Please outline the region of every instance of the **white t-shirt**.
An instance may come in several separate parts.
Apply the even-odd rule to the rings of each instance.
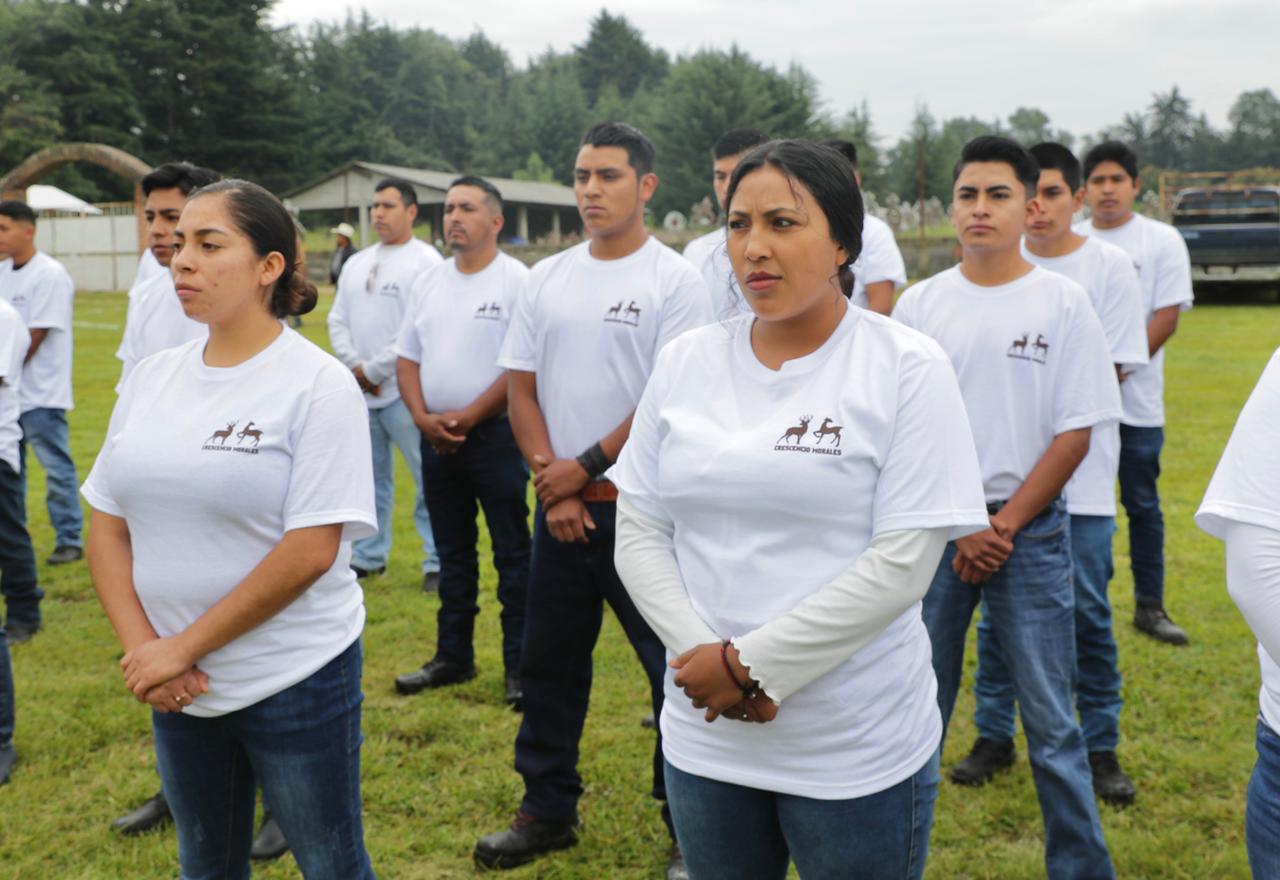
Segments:
[[[442,412],[460,409],[470,404],[504,373],[496,361],[516,303],[530,272],[521,262],[501,252],[482,271],[469,275],[459,271],[453,257],[419,277],[410,295],[410,303],[400,332],[397,355],[420,364],[419,377],[428,412]]]
[[[853,564],[874,536],[890,531],[949,528],[955,538],[987,527],[977,460],[956,378],[942,351],[930,340],[879,315],[850,307],[835,332],[818,350],[772,371],[760,363],[751,349],[749,316],[686,333],[663,350],[636,415],[628,442],[610,476],[639,511],[673,527],[676,559],[694,611],[722,638],[740,637],[783,615]],[[939,745],[941,730],[929,638],[917,603],[840,666],[787,697],[775,721],[763,726],[723,721],[708,725],[667,674],[661,723],[665,757],[684,771],[740,785],[822,799],[855,798],[888,788],[915,773]]]
[[[972,284],[956,266],[908,289],[897,302],[894,317],[936,339],[949,356],[956,371],[974,433],[987,502],[1008,500],[1020,487],[1057,434],[1120,419],[1119,392],[1105,334],[1084,290],[1072,280],[1038,267],[1011,283],[990,287]]]
[[[1024,239],[1022,254],[1028,261],[1070,278],[1085,289],[1106,335],[1112,361],[1127,372],[1148,362],[1148,345],[1141,287],[1131,261],[1122,250],[1097,238],[1088,237],[1073,253],[1058,257],[1039,257],[1027,249]],[[1115,487],[1120,455],[1119,422],[1108,422],[1094,426],[1089,452],[1068,481],[1065,491],[1069,513],[1078,515],[1115,516]]]
[[[869,307],[865,286],[871,283],[892,281],[895,291],[906,286],[907,280],[904,261],[891,228],[885,222],[869,214],[864,217],[861,254],[853,264],[854,284],[851,301],[864,310]]]
[[[1280,457],[1277,453],[1276,438],[1280,436],[1280,350],[1272,357],[1241,412],[1195,517],[1198,527],[1222,540],[1231,522],[1245,523],[1280,532]],[[1262,684],[1260,702],[1263,717],[1272,728],[1280,731],[1280,664],[1259,644],[1257,650],[1261,668]]]
[[[688,243],[682,255],[697,268],[702,275],[710,296],[712,319],[718,321],[728,320],[739,315],[753,314],[750,306],[739,288],[727,251],[727,228],[721,225],[714,231]]]
[[[1128,222],[1114,229],[1097,229],[1088,220],[1075,224],[1072,229],[1079,234],[1096,237],[1119,247],[1129,255],[1139,276],[1143,291],[1145,319],[1148,323],[1157,310],[1176,305],[1183,311],[1190,309],[1194,298],[1191,283],[1189,253],[1184,239],[1172,226],[1135,213]],[[1121,386],[1124,413],[1122,423],[1136,427],[1158,427],[1164,425],[1163,372],[1164,351],[1163,346],[1145,367],[1136,368]]]
[[[127,521],[132,546],[134,589],[152,625],[161,638],[178,634],[234,589],[292,529],[343,523],[343,541],[333,565],[298,598],[267,621],[197,661],[209,677],[210,690],[183,711],[206,718],[249,706],[308,677],[348,647],[360,635],[365,617],[362,592],[350,568],[350,541],[376,533],[368,419],[354,377],[329,355],[287,327],[265,350],[234,368],[211,368],[202,361],[205,342],[200,339],[146,358],[130,375],[116,404],[104,444],[81,493],[94,508]]]
[[[20,394],[23,372],[23,361],[30,344],[30,336],[16,310],[5,301],[0,300],[0,459],[9,464],[15,473],[21,472],[19,448],[22,432],[18,421],[21,413]]]
[[[130,372],[145,358],[160,351],[175,347],[195,339],[205,339],[208,334],[208,326],[187,317],[177,294],[171,275],[166,271],[147,280],[134,291],[128,304],[124,333],[116,355],[122,362],[121,376],[116,391],[120,391]]]
[[[416,237],[403,244],[390,246],[379,243],[360,251],[347,261],[338,280],[334,302],[327,320],[331,345],[336,356],[350,369],[362,364],[366,379],[380,387],[378,395],[365,394],[369,409],[380,409],[395,403],[399,398],[395,372],[396,348],[410,290],[420,274],[444,261],[435,249]]]
[[[72,410],[73,406],[72,383],[72,314],[75,291],[73,280],[61,263],[41,251],[20,269],[14,269],[12,259],[0,264],[0,295],[16,309],[28,330],[45,329],[48,333],[33,358],[25,364],[20,393],[22,413],[37,408]]]
[[[169,268],[161,265],[152,252],[149,248],[142,251],[136,270],[134,279],[126,296],[131,300],[135,294],[145,283],[158,276],[171,274]]]
[[[539,262],[532,270],[499,354],[499,367],[537,373],[538,400],[556,458],[575,458],[621,424],[638,404],[659,350],[680,332],[712,322],[706,286],[696,269],[678,254],[651,236],[637,251],[621,259],[602,261],[591,256],[589,240]]]

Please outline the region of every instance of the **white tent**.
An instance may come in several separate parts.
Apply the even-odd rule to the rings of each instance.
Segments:
[[[35,211],[58,211],[86,215],[102,215],[102,210],[83,200],[54,186],[46,185],[32,185],[27,188],[27,205]]]

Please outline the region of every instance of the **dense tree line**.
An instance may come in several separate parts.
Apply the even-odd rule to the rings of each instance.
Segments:
[[[1005,119],[936,118],[922,105],[906,135],[884,150],[866,104],[834,116],[822,108],[814,79],[799,65],[782,71],[763,64],[735,46],[673,58],[651,46],[627,19],[602,11],[584,27],[585,41],[566,52],[549,51],[521,66],[481,32],[457,41],[428,30],[391,28],[364,13],[306,29],[273,29],[266,18],[273,0],[3,0],[0,14],[0,170],[12,166],[37,148],[62,140],[97,141],[121,147],[153,162],[180,156],[284,190],[354,159],[568,183],[578,137],[590,123],[608,118],[632,120],[656,140],[662,182],[654,210],[684,209],[709,194],[707,150],[719,131],[748,123],[780,136],[845,136],[859,144],[868,188],[915,199],[923,153],[927,193],[948,200],[951,165],[963,141],[979,132],[1002,131],[1029,142],[1050,138],[1073,142],[1042,110],[1022,107]],[[1113,127],[1075,145],[1115,136],[1134,144],[1149,166],[1217,170],[1280,165],[1280,101],[1269,88],[1241,93],[1231,110],[1228,130],[1216,130],[1176,86]],[[60,169],[53,181],[94,200],[128,196],[121,183],[89,166]]]

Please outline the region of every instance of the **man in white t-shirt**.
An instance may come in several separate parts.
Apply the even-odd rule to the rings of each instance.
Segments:
[[[579,742],[591,694],[591,653],[600,629],[604,603],[608,601],[645,669],[655,714],[660,714],[666,666],[666,650],[630,600],[613,564],[617,489],[602,477],[625,443],[634,412],[660,349],[678,333],[712,322],[706,286],[694,266],[650,236],[644,225],[644,208],[657,186],[652,143],[636,129],[621,123],[602,123],[587,131],[575,162],[575,194],[590,240],[540,262],[533,269],[501,349],[498,365],[509,370],[509,407],[515,438],[535,473],[536,510],[521,671],[525,715],[517,738],[515,767],[524,777],[525,796],[513,825],[478,841],[474,857],[487,867],[510,867],[577,842],[577,803],[583,789],[577,766]],[[667,827],[660,741],[653,756],[653,794],[663,800]],[[668,873],[684,871],[677,847],[668,862]]]
[[[82,516],[75,463],[71,457],[66,413],[73,408],[72,381],[72,313],[75,291],[73,279],[59,261],[35,249],[36,215],[23,202],[7,201],[0,203],[0,264],[0,296],[16,308],[30,335],[30,345],[25,359],[21,389],[21,414],[23,474],[25,479],[25,448],[30,444],[46,474],[46,505],[55,534],[55,549],[46,562],[54,566],[82,559]]]
[[[517,300],[529,273],[523,263],[499,251],[496,243],[503,224],[503,200],[497,188],[482,178],[465,176],[453,181],[445,197],[442,225],[453,257],[419,277],[413,289],[398,342],[397,376],[403,401],[421,434],[422,481],[440,563],[436,653],[422,668],[396,678],[395,689],[403,695],[475,678],[473,639],[479,582],[477,504],[482,509],[491,540],[501,613],[505,700],[512,708],[521,705],[519,671],[531,542],[528,524],[527,492],[529,473],[507,419],[507,376],[496,361]]]
[[[20,463],[19,392],[23,369],[23,358],[29,346],[29,336],[17,312],[6,302],[0,299],[0,580],[6,604],[6,628],[0,629],[0,786],[7,782],[17,755],[12,743],[15,717],[13,682],[8,644],[12,640],[21,641],[38,627],[39,603],[42,594],[37,585],[35,557],[25,520],[25,495]],[[14,638],[7,635],[9,624],[13,627]]]
[[[1158,490],[1161,451],[1164,440],[1164,402],[1163,347],[1176,330],[1180,312],[1190,308],[1194,298],[1191,283],[1189,254],[1184,240],[1172,226],[1135,213],[1132,206],[1139,192],[1138,157],[1130,147],[1115,141],[1099,144],[1090,150],[1083,161],[1086,197],[1093,218],[1074,227],[1077,233],[1099,238],[1124,250],[1132,259],[1142,285],[1150,361],[1129,375],[1121,388],[1124,413],[1120,426],[1121,444],[1119,471],[1120,494],[1129,522],[1130,556],[1135,598],[1134,627],[1158,640],[1175,646],[1189,643],[1186,632],[1171,621],[1164,607],[1164,528]]]
[[[701,272],[711,297],[711,311],[714,320],[726,320],[740,314],[750,313],[750,308],[738,287],[726,249],[727,232],[722,215],[717,226],[712,232],[687,243],[682,254]],[[734,171],[742,159],[756,147],[769,141],[768,136],[759,130],[747,127],[732,129],[719,136],[712,148],[712,183],[718,209],[723,214],[725,197]]]
[[[1072,280],[1026,262],[1019,250],[1025,219],[1034,209],[1037,163],[1023,147],[1003,137],[979,137],[967,144],[955,169],[952,218],[963,251],[961,264],[907,290],[896,305],[894,317],[936,339],[953,362],[974,435],[992,527],[950,543],[923,603],[923,617],[930,634],[944,728],[949,720],[962,677],[965,638],[975,608],[982,599],[1007,663],[1021,711],[1045,829],[1046,868],[1049,878],[1114,877],[1093,794],[1085,743],[1073,709],[1072,688],[1075,669],[1074,600],[1067,515],[1060,493],[1089,448],[1092,427],[1120,419],[1120,401],[1106,336],[1084,290]]]
[[[124,331],[116,357],[123,362],[117,392],[133,368],[143,359],[155,353],[207,335],[208,327],[187,317],[178,298],[169,269],[174,253],[174,230],[191,191],[221,179],[217,172],[185,162],[173,162],[160,165],[141,179],[140,184],[144,194],[144,214],[149,255],[159,271],[150,272],[130,290]]]
[[[396,346],[409,292],[420,274],[442,262],[442,257],[432,246],[413,236],[413,224],[418,212],[416,190],[405,180],[390,178],[377,183],[371,211],[372,224],[379,241],[350,258],[343,267],[327,323],[333,353],[353,371],[368,404],[379,533],[352,543],[352,567],[360,577],[385,572],[392,544],[392,517],[394,497],[392,445],[398,448],[415,482],[414,523],[422,541],[423,588],[434,592],[439,579],[439,563],[421,485],[420,433],[399,394],[396,375]]]
[[[1115,529],[1115,486],[1120,446],[1118,421],[1093,426],[1089,451],[1066,485],[1075,594],[1076,706],[1089,756],[1095,795],[1117,806],[1133,802],[1136,790],[1116,759],[1121,706],[1121,682],[1107,589],[1113,570],[1112,542]],[[1085,237],[1071,230],[1071,219],[1084,200],[1080,162],[1062,144],[1042,143],[1030,149],[1040,168],[1035,211],[1027,216],[1022,257],[1035,264],[1068,277],[1085,289],[1104,330],[1118,379],[1148,362],[1143,300],[1137,274],[1125,252],[1096,238]],[[978,626],[978,668],[975,683],[977,740],[969,755],[953,769],[952,780],[969,785],[983,785],[996,770],[1012,765],[1015,716],[1013,686],[988,618],[983,617]]]
[[[904,261],[892,229],[882,220],[868,213],[864,217],[861,253],[851,268],[854,276],[854,288],[850,299],[853,304],[885,315],[892,313],[894,293],[906,286],[907,280]],[[862,180],[858,165],[856,145],[847,140],[831,138],[820,142],[845,157],[851,164],[857,184],[861,188]]]

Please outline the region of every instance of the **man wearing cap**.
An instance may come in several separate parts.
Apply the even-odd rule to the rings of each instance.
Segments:
[[[349,223],[343,222],[330,230],[330,234],[336,236],[336,242],[330,266],[330,283],[336,285],[339,276],[346,261],[358,251],[352,243],[354,236],[354,229]]]

